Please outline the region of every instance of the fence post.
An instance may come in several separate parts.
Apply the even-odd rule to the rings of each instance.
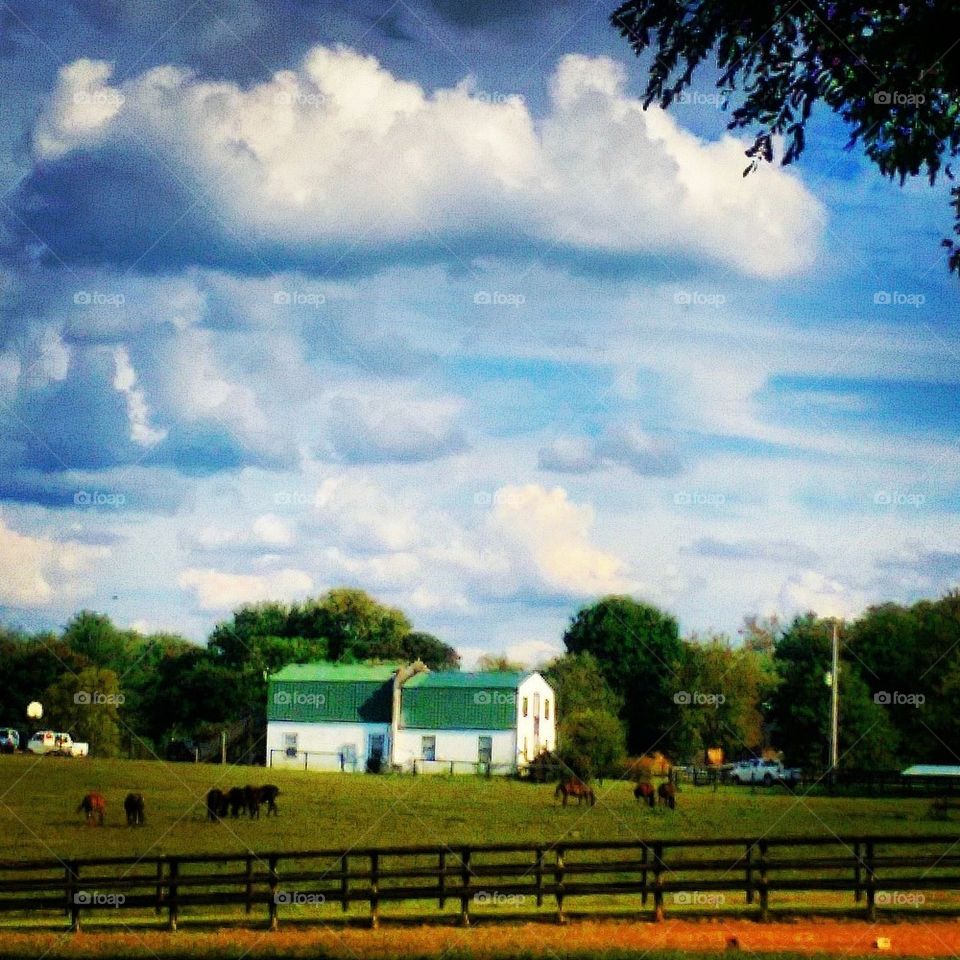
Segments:
[[[862,874],[861,870],[862,864],[861,856],[862,852],[862,846],[860,842],[856,842],[854,845],[855,864],[854,869],[854,882],[855,902],[860,902],[862,899],[862,889],[861,882]]]
[[[664,846],[662,842],[657,842],[654,846],[654,859],[653,863],[654,875],[654,917],[655,921],[662,921],[664,918],[664,906],[662,886],[662,872],[664,867],[663,856],[663,850]]]
[[[248,854],[246,858],[245,875],[245,912],[249,915],[252,910],[252,886],[253,860],[252,856]]]
[[[278,909],[277,898],[279,883],[279,877],[277,869],[278,857],[275,853],[268,857],[269,875],[269,892],[270,896],[268,913],[269,929],[272,931],[278,929]]]
[[[79,867],[76,861],[70,861],[67,868],[67,886],[69,907],[71,922],[71,930],[74,932],[79,932],[81,927],[81,905],[78,898],[79,874]]]
[[[767,862],[768,842],[764,839],[759,840],[759,847],[760,861],[759,865],[760,871],[759,883],[760,905],[760,921],[765,922],[769,919],[768,904],[768,885]]]
[[[460,899],[461,903],[461,913],[460,922],[462,926],[468,926],[470,922],[469,915],[469,904],[470,870],[471,852],[469,848],[465,847],[461,851],[461,867],[462,890]]]
[[[155,910],[155,915],[160,916],[162,910],[163,888],[163,859],[158,857],[156,864]]]
[[[341,904],[343,912],[347,912],[349,907],[348,890],[349,879],[348,876],[348,855],[342,854],[339,859],[340,872]]]
[[[178,888],[179,860],[175,857],[171,857],[168,862],[168,927],[170,931],[176,931],[178,920]]]
[[[565,851],[563,847],[557,847],[556,852],[555,879],[556,889],[556,902],[557,910],[556,919],[559,924],[565,923],[566,919],[563,913],[564,891],[565,855]]]
[[[872,922],[876,920],[876,909],[875,905],[876,887],[876,878],[874,866],[874,840],[866,840],[866,862],[865,866],[867,890],[867,902],[866,913],[868,921]]]
[[[535,870],[536,892],[536,898],[537,908],[542,907],[543,903],[543,877],[544,851],[543,847],[538,845],[535,849]]]
[[[375,852],[370,855],[371,878],[370,893],[370,925],[372,929],[377,929],[379,922],[379,854]]]
[[[440,850],[438,856],[438,876],[439,898],[439,909],[444,910],[446,901],[446,850]]]
[[[642,892],[642,905],[645,906],[648,900],[648,871],[646,865],[648,861],[648,847],[645,842],[642,847],[641,862],[642,866],[641,870]]]
[[[745,854],[745,875],[746,897],[746,904],[752,904],[754,900],[754,894],[752,876],[752,858],[753,844],[748,841]]]

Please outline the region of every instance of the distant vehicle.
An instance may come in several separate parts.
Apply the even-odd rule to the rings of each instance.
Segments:
[[[799,769],[785,767],[779,760],[761,759],[754,759],[734,764],[730,771],[729,778],[733,784],[762,784],[768,787],[776,782],[793,783],[799,780],[801,773]]]
[[[43,730],[34,733],[27,744],[27,750],[32,753],[40,755],[59,755],[80,757],[89,755],[89,743],[74,742],[71,735],[66,732]]]
[[[19,733],[16,729],[8,727],[0,727],[0,753],[13,753],[19,748],[20,740]]]

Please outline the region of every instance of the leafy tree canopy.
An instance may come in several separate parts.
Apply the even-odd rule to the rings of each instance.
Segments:
[[[564,644],[571,654],[590,653],[595,659],[606,681],[623,702],[621,717],[627,725],[627,743],[631,754],[643,754],[667,747],[680,718],[673,698],[682,651],[676,619],[654,607],[625,596],[609,596],[579,611],[565,633]]]
[[[960,16],[958,0],[876,3],[868,7],[852,0],[804,3],[773,2],[764,4],[733,0],[626,0],[610,18],[638,55],[651,51],[644,105],[656,102],[666,109],[690,85],[696,69],[714,59],[720,70],[717,88],[736,104],[727,127],[756,131],[746,173],[774,157],[774,137],[785,137],[784,165],[800,157],[804,149],[807,125],[815,105],[821,103],[841,117],[850,128],[849,148],[859,143],[883,176],[903,182],[909,177],[925,175],[932,184],[942,171],[952,180],[949,162],[960,151],[960,53],[952,46]],[[960,241],[945,239],[951,271],[960,272]],[[960,237],[960,187],[951,191],[955,216],[954,233]]]

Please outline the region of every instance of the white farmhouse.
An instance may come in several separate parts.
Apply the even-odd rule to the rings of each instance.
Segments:
[[[353,771],[392,769],[418,773],[447,772],[513,773],[544,750],[556,749],[556,710],[553,690],[538,672],[502,672],[463,673],[456,671],[431,672],[422,664],[351,665],[323,662],[290,665],[269,678],[267,718],[267,764],[277,766]]]
[[[556,748],[555,703],[552,689],[539,673],[491,672],[473,673],[445,672],[417,672],[403,683],[400,692],[400,711],[394,738],[393,764],[403,769],[418,772],[456,772],[491,767],[491,772],[512,773],[531,760],[542,750]]]

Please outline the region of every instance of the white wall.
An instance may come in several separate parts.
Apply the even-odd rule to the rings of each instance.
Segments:
[[[339,752],[346,754],[346,770],[365,771],[369,734],[384,735],[385,752],[384,757],[388,763],[391,743],[390,725],[385,723],[311,723],[292,721],[269,721],[267,727],[267,765],[304,769],[304,752],[319,755],[306,757],[307,769],[327,770],[340,770]],[[285,734],[296,733],[298,756],[289,759],[285,753],[286,745]]]
[[[534,759],[542,748],[552,751],[556,749],[556,708],[555,695],[547,682],[537,673],[527,678],[520,686],[517,693],[517,762],[520,766]],[[524,699],[527,703],[527,716],[523,715]],[[549,701],[549,717],[545,717],[547,701]],[[525,741],[527,750],[524,756]]]
[[[450,773],[450,761],[456,761],[454,772],[464,773],[474,769],[466,765],[478,763],[479,736],[490,736],[492,743],[491,763],[495,766],[502,765],[512,768],[516,761],[515,733],[511,730],[435,730],[408,728],[397,731],[394,753],[394,763],[401,765],[404,771],[412,771],[413,761],[422,759],[422,737],[433,735],[436,739],[436,762],[432,764],[417,764],[418,772]]]

